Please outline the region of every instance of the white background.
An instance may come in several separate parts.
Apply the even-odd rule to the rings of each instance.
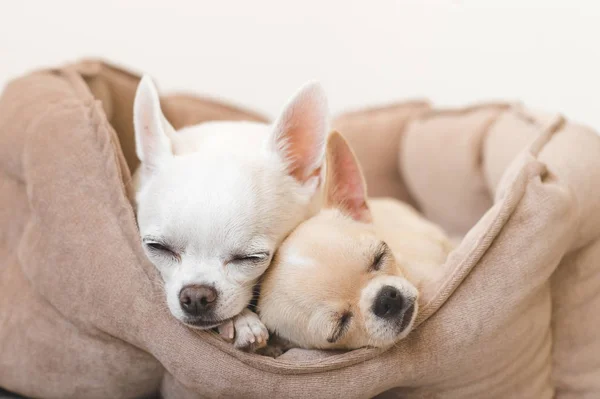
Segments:
[[[98,56],[153,75],[163,91],[181,90],[201,93],[230,100],[273,116],[288,97],[307,80],[320,79],[329,94],[332,111],[391,102],[401,99],[427,97],[440,105],[459,105],[481,100],[505,99],[522,101],[536,108],[562,112],[572,119],[600,128],[600,2],[596,0],[397,0],[344,1],[222,0],[110,0],[94,1],[74,0],[0,1],[0,87],[9,79],[38,67],[54,65],[88,56]]]

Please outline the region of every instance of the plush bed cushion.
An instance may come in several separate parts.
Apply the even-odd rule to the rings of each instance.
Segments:
[[[544,116],[507,104],[492,104],[451,111],[430,111],[426,103],[412,102],[338,116],[333,125],[349,138],[366,170],[367,183],[373,192],[413,202],[429,218],[463,239],[444,265],[441,278],[424,287],[416,332],[388,351],[365,349],[344,353],[292,350],[277,360],[239,352],[209,332],[195,332],[178,323],[165,307],[160,279],[142,251],[131,205],[131,170],[136,167],[130,114],[138,76],[100,62],[85,62],[25,76],[9,84],[0,100],[0,311],[0,386],[29,396],[49,398],[121,398],[151,395],[161,387],[165,398],[208,397],[364,398],[382,394],[406,398],[523,397],[597,397],[600,393],[598,317],[594,311],[600,302],[598,182],[600,177],[600,140],[593,132],[555,115]],[[265,120],[256,113],[189,96],[168,96],[162,100],[167,116],[176,127],[211,119]]]

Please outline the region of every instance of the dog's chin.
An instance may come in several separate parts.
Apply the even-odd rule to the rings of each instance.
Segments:
[[[401,320],[399,324],[399,331],[398,335],[402,335],[402,337],[403,337],[409,333],[412,328],[412,325],[415,318],[415,312],[417,305],[414,305],[404,313]]]
[[[196,329],[205,330],[211,329],[217,327],[222,324],[226,322],[231,319],[213,320],[203,320],[195,318],[185,318],[182,322],[188,326]]]
[[[387,348],[392,346],[404,338],[413,330],[414,320],[416,319],[417,304],[402,315],[402,317],[391,322],[385,327],[381,329],[386,332],[380,336],[381,333],[377,334],[379,336],[371,336],[370,340],[371,344],[370,346],[378,348]]]

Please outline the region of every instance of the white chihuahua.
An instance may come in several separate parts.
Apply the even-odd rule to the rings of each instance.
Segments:
[[[266,270],[278,246],[289,233],[316,210],[328,123],[328,113],[324,92],[318,84],[308,84],[293,97],[273,125],[247,122],[211,122],[184,128],[176,132],[161,112],[158,94],[150,78],[144,77],[139,84],[134,104],[134,121],[137,156],[142,162],[135,175],[137,215],[140,233],[147,256],[160,272],[164,281],[167,303],[172,314],[185,324],[202,329],[218,327],[222,336],[234,340],[235,347],[251,349],[264,345],[269,334],[256,315],[247,309],[256,281]]]

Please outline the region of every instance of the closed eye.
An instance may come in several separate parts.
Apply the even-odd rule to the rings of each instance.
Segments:
[[[381,242],[374,253],[373,260],[369,268],[369,271],[376,271],[380,270],[385,261],[389,254],[389,248],[385,242]]]
[[[341,339],[348,330],[349,328],[351,319],[353,315],[350,311],[342,313],[342,315],[337,319],[333,329],[327,339],[328,343],[334,343]]]
[[[249,262],[254,263],[262,263],[270,258],[270,254],[267,250],[262,252],[255,253],[249,254],[241,254],[235,255],[231,257],[230,262],[237,263]]]
[[[174,248],[163,242],[153,239],[149,238],[145,238],[143,241],[146,247],[151,254],[161,256],[167,256],[172,258],[178,261],[180,260],[180,256],[178,252]]]

